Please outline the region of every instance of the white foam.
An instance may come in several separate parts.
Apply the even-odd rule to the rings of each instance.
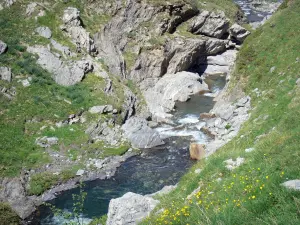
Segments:
[[[165,138],[178,136],[179,137],[191,137],[191,141],[194,141],[198,143],[204,144],[207,142],[207,138],[203,133],[198,130],[194,130],[186,128],[182,129],[177,129],[173,127],[160,127],[155,129],[160,133],[161,138],[165,139]]]
[[[192,114],[188,114],[183,118],[178,120],[178,123],[183,124],[194,124],[199,122],[199,116],[197,115]]]
[[[52,225],[71,224],[77,224],[79,219],[80,224],[83,225],[87,225],[91,223],[92,219],[84,217],[83,215],[80,215],[78,219],[72,218],[67,218],[67,219],[62,215],[56,215],[50,218],[47,218],[45,221],[41,221],[41,224],[47,225],[51,224]],[[70,213],[69,212],[65,210],[66,213]]]

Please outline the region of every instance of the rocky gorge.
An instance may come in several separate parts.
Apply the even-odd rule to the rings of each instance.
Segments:
[[[93,76],[103,82],[100,87],[92,86],[95,97],[101,89],[101,98],[109,99],[104,104],[92,105],[61,120],[49,121],[37,121],[33,118],[25,123],[42,125],[38,130],[34,143],[50,155],[52,162],[35,169],[24,169],[18,178],[1,178],[0,200],[8,203],[17,214],[29,224],[62,224],[46,210],[43,218],[31,218],[32,213],[44,202],[52,200],[57,202],[80,182],[96,180],[94,184],[107,187],[104,182],[126,176],[126,163],[135,162],[129,167],[133,168],[141,162],[146,164],[156,154],[166,160],[148,167],[149,172],[159,173],[152,168],[168,167],[168,176],[176,168],[181,152],[185,155],[181,166],[183,170],[168,181],[150,179],[161,183],[157,186],[143,187],[146,182],[136,191],[148,194],[160,189],[164,186],[177,183],[179,179],[192,164],[188,154],[196,153],[195,159],[203,159],[214,153],[237,135],[243,123],[249,119],[251,107],[251,97],[246,95],[239,86],[231,87],[231,74],[235,67],[236,58],[242,44],[250,32],[242,26],[245,19],[241,18],[242,12],[237,8],[234,18],[227,16],[225,12],[219,10],[209,11],[204,4],[196,5],[185,2],[151,4],[147,1],[128,0],[124,6],[121,1],[100,3],[91,0],[89,7],[101,14],[105,7],[109,8],[110,20],[93,36],[86,30],[85,22],[78,7],[66,6],[59,18],[59,30],[70,43],[66,44],[51,34],[56,32],[45,26],[38,26],[33,33],[44,41],[28,46],[26,51],[36,57],[36,64],[49,73],[56,84],[67,88],[81,83]],[[169,192],[176,187],[167,187],[158,193],[146,196],[129,192],[119,198],[120,194],[131,189],[126,184],[124,189],[118,191],[109,204],[107,224],[135,224],[149,215],[159,202],[153,196]],[[60,151],[66,145],[60,142],[61,137],[49,136],[59,129],[82,130],[88,139],[71,147],[79,151],[92,151],[93,155],[77,154],[76,159],[72,160]],[[36,174],[50,173],[55,176],[63,173],[63,168],[75,166],[77,172],[65,180],[60,180],[39,193],[30,193],[30,183]],[[0,68],[0,79],[7,83],[16,82],[21,83],[23,88],[35,85],[32,76],[18,78],[7,66]],[[47,14],[52,3],[26,4],[26,16],[39,15]],[[196,110],[186,114],[180,107],[187,107],[195,100],[198,105],[205,104],[200,100],[207,97],[211,103],[201,111]],[[107,157],[101,148],[110,149],[130,145],[120,154]],[[0,93],[12,100],[15,95],[10,92],[5,86]],[[5,11],[18,1],[5,2],[1,6]],[[0,54],[5,54],[8,45],[0,41]],[[260,10],[273,11],[273,5],[269,8],[263,5]],[[216,81],[222,79],[226,82],[220,86],[216,85]],[[67,99],[63,98],[63,105],[73,105]],[[168,153],[158,153],[154,150],[168,149]],[[103,215],[104,209],[97,216]],[[43,130],[49,130],[44,135]],[[139,177],[130,181],[137,181]],[[60,150],[55,150],[58,145]],[[177,152],[175,157],[172,152]]]

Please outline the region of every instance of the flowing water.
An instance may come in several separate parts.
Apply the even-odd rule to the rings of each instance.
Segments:
[[[207,143],[210,139],[200,131],[201,127],[205,124],[199,118],[199,113],[208,112],[212,109],[214,104],[213,98],[225,85],[225,77],[220,77],[213,80],[206,80],[210,87],[211,93],[194,95],[188,102],[181,103],[177,103],[175,112],[173,114],[173,118],[174,125],[163,124],[155,128],[166,141],[166,145],[153,149],[143,150],[143,154],[131,158],[124,162],[118,170],[113,178],[106,180],[97,180],[85,183],[84,191],[88,194],[84,205],[85,211],[81,218],[86,225],[95,217],[99,217],[107,213],[109,201],[113,198],[117,198],[128,192],[143,194],[153,193],[161,189],[167,185],[175,185],[180,179],[195,162],[190,160],[188,147],[191,142]],[[33,224],[52,225],[59,225],[64,223],[65,219],[58,216],[54,216],[47,207],[41,206],[38,211]],[[73,206],[72,195],[80,193],[78,188],[61,193],[56,199],[50,202],[57,208],[70,212]],[[249,2],[240,0],[235,2],[240,5],[248,17],[251,22],[262,20],[264,15],[249,8]]]

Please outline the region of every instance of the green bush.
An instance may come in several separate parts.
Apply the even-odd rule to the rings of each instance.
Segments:
[[[41,194],[52,187],[54,185],[58,183],[59,177],[58,175],[54,175],[51,173],[46,172],[44,173],[36,174],[31,177],[30,184],[29,194],[32,195],[39,195]]]

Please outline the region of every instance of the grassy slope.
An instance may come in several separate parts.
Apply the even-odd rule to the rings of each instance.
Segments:
[[[124,99],[122,85],[117,79],[113,79],[114,86],[117,90],[116,95],[108,97],[103,91],[106,81],[91,74],[81,83],[70,87],[63,87],[58,85],[51,79],[51,75],[38,66],[35,62],[36,60],[34,56],[26,52],[26,46],[37,44],[48,44],[49,41],[34,34],[35,28],[42,25],[51,26],[53,33],[53,38],[59,41],[63,44],[75,49],[74,45],[64,35],[59,28],[63,11],[67,6],[75,6],[81,8],[85,5],[74,0],[67,3],[59,3],[48,6],[49,11],[46,11],[46,16],[41,17],[35,22],[34,15],[30,17],[25,16],[26,4],[14,4],[11,8],[0,11],[0,28],[1,30],[0,39],[8,44],[8,52],[0,56],[0,66],[10,66],[14,75],[12,84],[4,81],[0,81],[0,86],[8,88],[12,87],[16,87],[17,95],[13,101],[8,101],[6,97],[0,95],[0,177],[5,176],[16,176],[22,168],[33,168],[43,164],[49,162],[49,158],[45,152],[34,144],[35,138],[46,135],[50,135],[57,136],[60,140],[60,144],[67,146],[83,144],[87,142],[87,135],[84,133],[85,127],[78,124],[58,129],[54,132],[49,129],[45,129],[41,133],[40,128],[45,125],[51,126],[55,126],[55,122],[65,120],[70,114],[77,113],[83,109],[85,110],[94,105],[107,104],[113,104],[115,107],[120,108]],[[96,23],[100,28],[101,22],[105,21],[106,16],[88,15],[82,8],[82,17],[86,27],[91,31],[95,30]],[[25,88],[20,84],[16,78],[18,76],[24,79],[30,75],[33,79],[33,84],[29,87]],[[42,122],[30,124],[24,122],[32,117]],[[67,104],[64,99],[72,102],[72,104]],[[111,155],[108,151],[105,155]],[[70,131],[71,127],[75,131]]]
[[[299,25],[300,1],[295,2],[289,7],[280,11],[265,25],[253,33],[246,41],[239,55],[237,67],[233,77],[236,83],[241,83],[247,94],[251,95],[253,108],[250,119],[243,127],[238,136],[207,160],[199,162],[187,175],[183,177],[178,187],[175,191],[161,199],[161,204],[158,208],[164,208],[164,212],[158,216],[153,215],[141,224],[298,224],[300,219],[299,213],[300,203],[300,192],[287,190],[280,185],[284,181],[292,179],[299,179],[300,143],[299,135],[300,131],[300,87],[296,85],[296,81],[299,77],[300,64],[295,61],[299,57],[300,47],[299,39],[300,33]],[[232,172],[227,171],[223,160],[240,157],[246,158],[245,164]],[[188,195],[200,185],[202,190],[190,200],[185,200]],[[245,148],[255,147],[255,151],[251,153],[245,153]],[[256,87],[263,94],[258,97],[253,91]],[[193,173],[196,168],[201,168],[202,172],[198,174]],[[272,74],[269,69],[276,65],[276,70]],[[265,135],[256,141],[255,141],[259,135]],[[222,178],[221,182],[216,182],[217,178]],[[268,115],[268,119],[263,119],[264,115]]]

